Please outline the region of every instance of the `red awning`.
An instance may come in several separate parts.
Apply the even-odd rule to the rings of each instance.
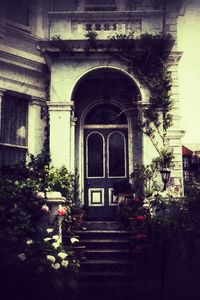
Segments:
[[[192,151],[186,147],[184,146],[182,146],[182,155],[188,156],[192,156],[193,155],[193,151]]]

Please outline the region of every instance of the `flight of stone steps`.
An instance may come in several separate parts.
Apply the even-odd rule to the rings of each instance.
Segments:
[[[76,233],[80,238],[81,244],[86,246],[84,253],[85,259],[81,261],[80,274],[80,291],[81,299],[123,299],[123,294],[126,294],[131,285],[131,269],[132,267],[130,245],[130,231],[123,229],[122,223],[107,221],[88,221],[83,224],[83,230],[76,231]]]

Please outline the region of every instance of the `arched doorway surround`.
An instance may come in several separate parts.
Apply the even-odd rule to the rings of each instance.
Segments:
[[[75,116],[77,120],[75,131],[75,158],[76,166],[80,175],[80,186],[82,203],[84,203],[89,210],[89,216],[96,218],[108,218],[113,217],[116,209],[115,198],[113,194],[114,184],[123,181],[128,181],[130,173],[132,172],[135,158],[137,153],[139,161],[139,151],[134,151],[139,147],[141,152],[141,147],[142,139],[138,135],[135,124],[137,117],[137,111],[134,107],[134,102],[139,101],[140,93],[138,88],[133,81],[115,70],[109,70],[109,68],[103,68],[94,71],[86,75],[78,86],[74,93],[75,105]]]

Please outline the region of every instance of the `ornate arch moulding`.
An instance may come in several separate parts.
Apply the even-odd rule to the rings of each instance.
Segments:
[[[120,67],[113,64],[111,65],[106,64],[104,65],[99,65],[92,68],[89,68],[77,78],[72,87],[71,92],[71,98],[73,98],[73,94],[79,82],[86,76],[92,72],[95,71],[99,70],[100,71],[103,69],[113,70],[117,72],[119,72],[128,78],[133,81],[133,82],[137,87],[140,93],[141,99],[143,99],[136,102],[138,103],[133,102],[133,105],[138,106],[145,105],[149,105],[149,100],[150,94],[146,87],[144,86],[134,74],[130,73],[125,69]]]

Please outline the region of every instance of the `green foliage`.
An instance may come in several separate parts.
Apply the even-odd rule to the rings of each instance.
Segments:
[[[0,221],[2,226],[0,228],[0,241],[1,245],[0,254],[1,265],[0,270],[0,275],[4,274],[5,282],[5,286],[11,284],[15,285],[16,299],[23,299],[25,294],[34,293],[39,289],[40,293],[32,297],[28,296],[28,299],[43,299],[47,297],[49,299],[65,299],[71,296],[77,287],[78,262],[70,245],[66,247],[56,240],[56,236],[49,236],[40,229],[45,228],[46,224],[50,224],[55,233],[59,231],[59,226],[63,225],[66,231],[71,235],[71,210],[73,193],[74,176],[68,172],[64,166],[58,169],[48,167],[45,152],[35,157],[31,156],[31,160],[27,166],[15,166],[8,175],[3,175],[0,180]],[[66,202],[63,211],[59,212],[53,223],[49,218],[49,209],[46,203],[46,199],[41,196],[38,191],[46,192],[55,190],[61,192],[66,198]],[[55,262],[50,265],[46,255],[50,255],[55,258]],[[60,252],[65,253],[66,258],[62,260],[59,254]]]
[[[142,199],[152,196],[153,192],[158,191],[159,187],[157,183],[157,177],[159,173],[159,169],[157,163],[156,164],[154,160],[151,164],[146,166],[141,163],[136,164],[133,172],[131,175],[132,184],[133,190],[135,190]]]
[[[61,193],[63,197],[65,197],[68,201],[70,200],[71,202],[72,190],[71,183],[74,177],[71,173],[70,174],[65,166],[63,166],[59,168],[54,168],[52,167],[48,169],[47,169],[45,181],[47,182],[47,190],[50,191],[57,191]]]
[[[87,31],[87,34],[86,32],[85,37],[89,39],[90,40],[96,40],[97,36],[98,36],[97,32],[93,31]]]
[[[36,192],[38,187],[37,182],[29,178],[16,180],[13,180],[7,177],[5,177],[0,179],[0,221],[2,225],[0,229],[0,237],[1,241],[8,242],[10,241],[15,243],[19,241],[19,242],[23,242],[27,236],[32,236],[36,234],[36,225],[38,221],[41,216],[40,209],[43,203],[38,201]]]
[[[142,110],[143,120],[141,117],[139,124],[139,128],[143,130],[146,134],[151,135],[155,130],[155,128],[159,128],[160,124],[159,115],[158,111],[161,110],[163,117],[163,128],[165,132],[170,126],[172,122],[172,116],[170,113],[172,106],[172,101],[170,97],[171,85],[171,76],[166,62],[173,41],[170,35],[165,36],[157,34],[155,35],[147,34],[143,34],[136,38],[132,32],[127,35],[125,34],[116,34],[111,40],[111,47],[116,47],[119,51],[116,55],[116,57],[128,65],[129,71],[133,73],[141,82],[147,86],[151,93],[150,100],[150,106]]]
[[[173,160],[174,156],[171,150],[169,149],[164,148],[159,151],[159,157],[153,160],[153,164],[157,166],[157,168],[162,169],[164,167],[165,167],[169,168],[173,166]]]
[[[5,286],[1,291],[1,295],[7,294],[4,288],[10,286],[14,287],[9,297],[15,297],[15,299],[25,299],[28,294],[28,299],[41,300],[46,298],[51,299],[71,299],[77,291],[78,287],[77,283],[78,275],[79,262],[75,256],[71,246],[65,247],[60,243],[58,241],[58,236],[56,235],[47,237],[42,240],[38,239],[34,240],[28,238],[22,250],[16,254],[12,255],[12,259],[2,260],[0,268],[0,274],[4,273]]]

